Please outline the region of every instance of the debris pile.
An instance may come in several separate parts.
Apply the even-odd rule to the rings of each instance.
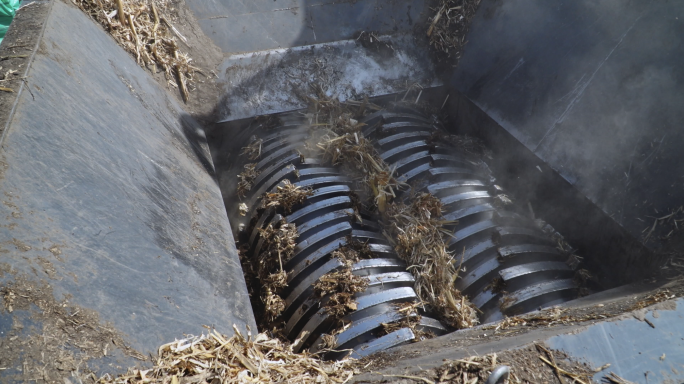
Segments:
[[[169,85],[179,89],[184,101],[187,102],[189,97],[188,85],[193,79],[193,74],[200,70],[190,64],[192,59],[179,49],[176,38],[187,41],[172,24],[171,5],[170,0],[72,0],[75,4],[103,26],[117,42],[121,46],[135,57],[138,64],[147,68],[155,73],[163,71]]]
[[[235,327],[236,335],[229,338],[214,331],[205,336],[193,337],[163,345],[159,349],[159,355],[154,367],[148,370],[130,369],[126,374],[116,377],[105,375],[98,380],[97,384],[133,384],[141,383],[156,384],[205,383],[277,383],[281,382],[300,383],[346,383],[354,374],[354,360],[348,359],[333,362],[323,361],[306,353],[293,353],[292,346],[277,339],[269,338],[264,332],[253,337],[248,333],[246,338]]]
[[[466,37],[471,20],[478,8],[481,0],[440,0],[436,8],[432,9],[437,12],[430,20],[430,24],[427,30],[430,45],[439,51],[444,53],[449,57],[453,57],[459,59],[463,48],[467,42]]]
[[[442,217],[441,201],[432,195],[425,193],[421,193],[411,198],[410,206],[399,202],[391,204],[387,214],[389,218],[389,238],[395,242],[395,250],[407,263],[416,280],[415,290],[419,297],[439,313],[441,319],[453,327],[460,329],[472,327],[478,322],[476,308],[455,288],[454,283],[458,276],[458,269],[455,265],[454,256],[447,251],[446,240],[452,234],[442,227],[445,223]]]

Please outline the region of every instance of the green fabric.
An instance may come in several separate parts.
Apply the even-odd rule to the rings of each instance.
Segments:
[[[1,43],[15,14],[20,5],[20,0],[0,0],[0,41]]]

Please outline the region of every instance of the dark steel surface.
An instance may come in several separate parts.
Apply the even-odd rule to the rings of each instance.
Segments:
[[[594,270],[599,272],[601,281],[609,287],[648,275],[662,265],[671,240],[665,240],[672,228],[658,224],[648,238],[644,229],[653,226],[654,218],[664,216],[680,206],[684,169],[681,151],[684,135],[679,123],[684,120],[684,92],[684,68],[679,64],[684,54],[683,18],[684,6],[681,2],[641,2],[637,3],[552,0],[548,1],[520,0],[505,2],[484,0],[472,24],[468,43],[450,86],[462,95],[451,98],[454,110],[459,109],[457,123],[462,130],[476,131],[488,140],[494,151],[494,168],[507,169],[514,176],[506,181],[512,191],[520,195],[534,196],[535,210],[582,250]],[[557,207],[574,207],[566,211]]]
[[[67,297],[70,305],[97,312],[99,320],[123,335],[124,340],[144,355],[155,354],[160,345],[192,333],[201,334],[207,324],[226,334],[233,334],[232,325],[256,327],[220,191],[213,177],[212,163],[200,124],[183,111],[183,107],[82,11],[68,3],[52,1],[49,10],[38,2],[25,9],[44,9],[45,31],[40,36],[23,36],[28,40],[38,37],[40,47],[27,65],[26,87],[16,90],[16,107],[3,133],[1,153],[3,173],[0,183],[4,204],[0,204],[4,223],[0,231],[2,261],[17,273],[5,273],[1,279],[4,286],[22,274],[30,281],[43,280],[51,286],[57,302]],[[111,367],[94,359],[80,366],[83,371],[124,373],[124,367],[136,365],[125,360],[110,343]],[[6,324],[22,314],[2,312],[0,323]],[[23,251],[11,244],[19,240],[31,249]],[[3,365],[3,374],[12,374],[16,369]],[[33,322],[34,329],[40,335],[42,324]],[[62,255],[48,251],[56,245]],[[43,19],[34,18],[31,22],[42,23]],[[30,318],[21,321],[30,327]]]
[[[642,312],[638,316],[651,322],[653,327],[631,315],[617,320],[601,322],[569,335],[559,335],[544,340],[548,347],[566,352],[575,360],[588,362],[592,367],[600,367],[607,363],[611,364],[610,370],[627,380],[638,384],[661,383],[684,383],[684,371],[681,366],[684,356],[684,328],[681,323],[684,316],[684,300],[680,298]],[[606,372],[595,373],[593,379],[598,382]]]
[[[315,0],[280,0],[222,1],[189,0],[187,3],[197,18],[202,29],[225,53],[251,52],[329,42],[355,38],[354,34],[364,30],[379,33],[391,33],[397,29],[408,30],[421,19],[425,6],[423,1],[416,0],[397,3],[390,0],[375,0],[359,2],[327,2]]]
[[[403,328],[382,337],[356,347],[356,349],[352,352],[351,357],[356,358],[360,358],[371,355],[371,354],[404,344],[412,341],[415,337],[412,331],[407,328]]]

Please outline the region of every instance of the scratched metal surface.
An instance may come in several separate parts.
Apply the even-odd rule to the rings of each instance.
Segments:
[[[256,328],[239,261],[201,126],[143,69],[84,13],[67,3],[55,0],[46,19],[45,31],[28,71],[25,87],[17,90],[17,107],[3,135],[0,153],[0,239],[0,285],[4,286],[22,278],[51,285],[56,301],[68,300],[71,305],[96,311],[101,321],[115,327],[129,344],[145,355],[156,352],[159,345],[190,334],[201,334],[206,324],[230,335],[233,325]],[[31,314],[0,310],[0,345],[19,317],[29,331]],[[118,364],[119,373],[127,365]]]
[[[390,36],[381,35],[379,39],[387,44],[380,52],[375,45],[366,47],[353,39],[293,48],[226,56],[219,69],[219,82],[223,95],[217,108],[219,123],[260,115],[270,114],[306,108],[308,101],[297,95],[306,95],[311,91],[310,84],[318,85],[330,96],[334,96],[341,100],[358,99],[364,96],[374,97],[404,92],[409,85],[418,84],[423,87],[435,87],[441,85],[429,56],[428,48],[419,42],[411,35],[403,34]]]
[[[374,31],[379,34],[409,30],[424,20],[429,12],[423,0],[227,0],[209,1],[205,0],[187,0],[186,2],[197,18],[202,29],[225,53],[241,53],[322,43],[352,38],[354,34],[363,31]]]
[[[653,219],[679,207],[684,190],[684,159],[681,150],[684,144],[684,131],[680,128],[684,117],[684,66],[680,65],[684,54],[684,2],[644,2],[565,0],[542,1],[536,0],[484,0],[473,22],[464,54],[451,84],[483,110],[500,125],[637,239],[642,239],[642,231],[653,223]],[[658,248],[660,238],[671,229],[660,225],[649,239],[648,246]]]
[[[600,383],[602,377],[612,371],[625,379],[635,383],[680,383],[684,381],[684,312],[684,299],[677,299],[640,311],[633,317],[627,317],[620,320],[600,322],[574,334],[554,336],[544,342],[553,349],[566,351],[574,360],[588,363],[593,367],[600,367],[606,364],[610,364],[609,368],[594,375],[594,380]]]

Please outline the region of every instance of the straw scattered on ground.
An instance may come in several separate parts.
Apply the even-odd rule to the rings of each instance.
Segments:
[[[162,71],[165,75],[168,85],[179,89],[185,103],[189,97],[188,84],[193,81],[193,75],[200,70],[190,64],[192,59],[178,47],[177,39],[187,41],[171,23],[172,17],[171,11],[173,8],[169,0],[72,0],[75,4],[103,26],[119,44],[134,57],[139,65],[147,68],[155,73]]]
[[[145,370],[131,369],[125,374],[117,377],[106,375],[97,380],[97,384],[139,384],[222,383],[343,383],[349,381],[354,374],[354,360],[348,359],[337,361],[323,361],[308,353],[293,353],[291,345],[270,337],[263,333],[253,336],[243,336],[235,326],[236,336],[228,337],[213,331],[207,335],[192,337],[164,345],[159,348],[159,356],[153,368]]]
[[[436,7],[432,8],[435,13],[433,17],[429,19],[429,24],[427,30],[430,45],[438,51],[456,59],[460,59],[463,48],[467,44],[466,36],[468,32],[471,20],[478,8],[481,0],[438,0]]]
[[[416,280],[415,289],[418,296],[437,311],[441,319],[453,327],[459,329],[468,328],[477,324],[477,309],[455,288],[454,284],[458,276],[458,258],[447,251],[447,241],[450,233],[443,228],[442,208],[441,201],[432,195],[424,193],[412,197],[410,205],[394,202],[388,210],[389,224],[389,232],[387,237],[395,242],[395,249],[401,258],[405,260]]]
[[[103,321],[96,310],[75,305],[67,299],[57,300],[51,285],[44,281],[36,281],[35,277],[20,273],[7,264],[0,262],[0,276],[3,280],[0,290],[0,313],[10,322],[3,324],[3,331],[0,335],[0,358],[3,380],[7,382],[39,381],[47,383],[64,383],[66,377],[82,379],[87,383],[90,372],[88,366],[91,361],[114,355],[125,355],[141,360],[147,360],[145,356],[133,349],[123,335],[110,323]],[[54,270],[52,263],[45,259],[40,264],[45,271]]]

